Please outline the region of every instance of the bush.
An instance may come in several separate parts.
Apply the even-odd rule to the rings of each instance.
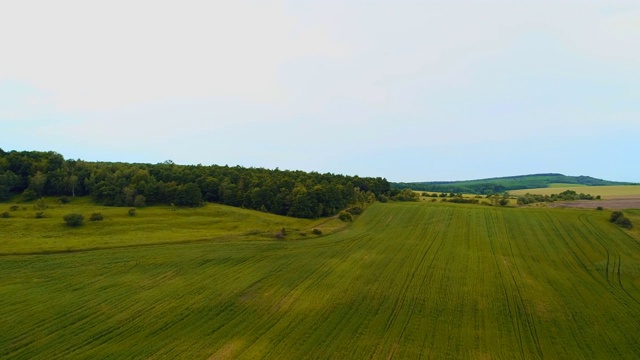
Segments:
[[[20,209],[20,206],[18,205],[12,205],[10,208],[11,211],[16,211]]]
[[[283,228],[275,234],[274,235],[275,238],[278,239],[284,239],[286,235],[286,230],[287,229]]]
[[[23,201],[30,201],[34,200],[38,198],[38,194],[34,191],[30,189],[26,189],[23,193]]]
[[[132,208],[128,210],[128,215],[131,216],[136,216],[137,212],[135,208]]]
[[[344,210],[339,212],[338,217],[341,221],[350,222],[354,221],[353,220],[353,216],[352,214]]]
[[[99,212],[95,213],[92,213],[90,217],[90,220],[93,221],[99,221],[103,220],[103,215]]]
[[[312,231],[313,234],[316,235],[321,235],[322,233],[322,231],[318,229],[314,228]]]
[[[45,217],[44,212],[40,211],[42,212],[36,212],[35,214],[35,218],[38,219],[43,218]]]
[[[509,203],[509,199],[502,199],[498,201],[499,205],[504,206],[508,205]]]
[[[627,229],[631,229],[633,227],[631,221],[627,217],[623,216],[621,216],[616,220],[615,224],[619,226]]]
[[[73,227],[81,226],[83,224],[84,220],[84,216],[80,214],[76,213],[72,213],[64,216],[63,218],[67,225]]]
[[[362,207],[358,206],[354,206],[346,210],[348,212],[351,214],[356,216],[361,214],[363,211]]]
[[[611,222],[615,223],[619,218],[624,216],[624,214],[620,211],[613,211],[610,216],[610,222]]]
[[[10,213],[6,211],[4,212],[0,215],[0,217],[5,218],[10,218]]]
[[[47,208],[46,202],[45,202],[44,198],[41,198],[37,200],[34,206],[34,208],[39,210],[43,210]]]
[[[627,229],[631,229],[633,227],[631,221],[626,217],[624,215],[621,211],[613,211],[611,214],[610,218],[610,222],[612,222],[619,226]]]
[[[68,204],[69,202],[69,197],[67,196],[61,196],[58,200],[59,203],[62,204]]]
[[[602,206],[599,206],[595,209],[599,211],[600,211],[604,210]]]

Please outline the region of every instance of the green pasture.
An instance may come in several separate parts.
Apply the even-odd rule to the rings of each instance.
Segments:
[[[203,210],[180,210],[174,215],[163,209],[142,209],[134,220],[126,217],[126,209],[112,209],[102,224],[87,224],[81,236],[60,224],[59,210],[50,224],[33,219],[0,219],[2,238],[10,235],[5,220],[38,224],[20,229],[30,245],[24,248],[15,238],[2,248],[4,253],[32,248],[43,232],[61,235],[55,241],[89,244],[119,237],[132,244],[138,236],[148,237],[147,243],[193,238],[205,241],[161,244],[42,255],[0,255],[0,359],[104,358],[209,359],[391,359],[638,359],[640,354],[640,247],[637,237],[607,222],[608,213],[594,210],[536,208],[509,208],[422,202],[374,204],[350,226],[332,235],[281,241],[265,237],[258,241],[232,237],[225,241],[207,240],[207,232],[227,231],[225,217],[239,225],[233,234],[247,232],[265,220],[264,230],[287,226],[305,229],[314,222],[279,218],[263,218],[264,214],[222,209],[209,205]],[[207,221],[187,218],[197,216],[211,218],[209,231],[199,224],[192,235],[189,225]],[[151,220],[156,211],[166,220]],[[121,226],[109,234],[108,225]],[[217,211],[231,211],[217,218]],[[105,226],[99,231],[91,230],[93,226]]]
[[[129,216],[128,212],[129,208],[99,206],[90,202],[88,198],[76,198],[69,204],[60,205],[55,199],[46,199],[47,208],[43,210],[35,209],[34,203],[24,204],[0,203],[0,213],[9,212],[9,218],[0,218],[0,254],[44,253],[86,249],[121,247],[190,241],[231,240],[271,240],[283,227],[288,232],[287,239],[294,239],[312,236],[311,231],[315,228],[321,229],[326,235],[345,225],[336,219],[310,220],[286,217],[216,204],[210,204],[197,208],[174,208],[167,206],[158,206],[136,209],[136,216]],[[69,228],[63,220],[64,214],[77,213],[84,215],[85,221],[83,226],[76,228]],[[101,213],[105,218],[101,221],[89,221],[92,213]],[[36,218],[36,212],[44,212],[44,218]],[[19,210],[9,210],[14,205],[19,205]]]
[[[590,194],[594,196],[601,195],[603,199],[609,199],[630,196],[640,196],[640,186],[636,185],[608,186],[583,186],[567,185],[564,187],[555,187],[520,190],[513,190],[509,191],[509,194],[514,196],[527,194],[526,193],[547,195],[558,194],[567,190],[572,190],[581,193]]]

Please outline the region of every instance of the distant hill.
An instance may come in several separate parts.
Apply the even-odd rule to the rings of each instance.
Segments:
[[[558,183],[575,185],[596,186],[619,185],[638,185],[633,183],[608,181],[587,176],[570,176],[554,173],[548,173],[544,174],[537,174],[492,178],[475,180],[457,181],[422,182],[400,183],[391,183],[391,188],[398,189],[410,188],[414,190],[435,192],[483,194],[500,193],[511,190],[515,190],[541,188],[545,188]]]

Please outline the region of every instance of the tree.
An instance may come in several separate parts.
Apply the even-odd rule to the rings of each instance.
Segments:
[[[178,186],[175,197],[174,203],[179,206],[183,206],[194,207],[203,205],[202,195],[199,187],[194,183],[188,183],[184,185]]]
[[[314,218],[319,216],[318,211],[318,205],[315,196],[313,192],[308,191],[304,185],[299,184],[293,189],[291,206],[288,212],[289,217],[290,216],[302,218]]]
[[[133,206],[136,207],[144,207],[146,204],[146,200],[145,196],[141,195],[137,195],[134,200]]]

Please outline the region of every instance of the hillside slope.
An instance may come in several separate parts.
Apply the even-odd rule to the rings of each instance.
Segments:
[[[636,185],[632,183],[617,182],[599,179],[588,176],[568,176],[560,174],[551,173],[547,174],[539,174],[492,178],[474,180],[458,181],[395,183],[391,183],[392,188],[400,189],[407,188],[420,191],[465,193],[476,194],[482,194],[501,193],[505,191],[513,190],[543,188],[549,187],[552,184],[567,184],[593,186],[624,185]]]

